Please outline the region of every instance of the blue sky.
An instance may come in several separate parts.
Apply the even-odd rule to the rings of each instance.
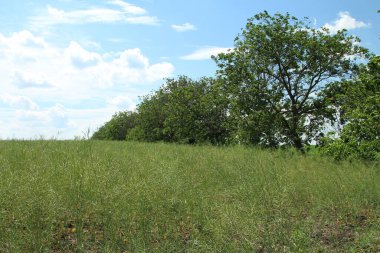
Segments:
[[[133,110],[139,101],[138,97],[158,88],[163,82],[164,78],[185,75],[195,78],[214,75],[216,67],[210,56],[233,47],[233,40],[245,25],[247,19],[260,12],[266,10],[272,14],[276,12],[289,13],[300,18],[308,16],[316,27],[328,26],[332,31],[345,28],[352,34],[362,39],[361,45],[380,55],[380,14],[376,12],[380,7],[380,2],[373,0],[322,0],[318,1],[304,0],[281,1],[277,0],[200,0],[184,1],[162,0],[60,0],[53,1],[43,0],[20,0],[3,2],[0,14],[0,139],[16,138],[33,139],[42,137],[49,138],[69,139],[82,135],[87,129],[94,130],[108,120],[116,111]]]

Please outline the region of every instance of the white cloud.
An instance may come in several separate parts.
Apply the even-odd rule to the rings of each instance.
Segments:
[[[105,122],[109,120],[114,113],[116,108],[112,107],[91,109],[69,109],[59,104],[54,105],[54,106],[44,109],[33,111],[25,109],[17,110],[0,109],[0,138],[5,139],[9,138],[26,139],[52,138],[61,139],[72,139],[76,136],[83,136],[83,134],[89,128],[92,132]]]
[[[147,13],[147,11],[146,10],[142,8],[131,4],[120,0],[112,0],[108,2],[110,3],[120,7],[124,10],[125,13],[136,15],[143,15]]]
[[[25,96],[13,96],[9,94],[2,94],[4,95],[0,95],[0,101],[1,101],[9,106],[13,107],[11,108],[19,109],[34,110],[38,109],[38,105],[35,103],[29,98]]]
[[[1,71],[4,76],[9,76],[12,81],[11,83],[23,88],[30,87],[34,87],[45,88],[53,86],[63,89],[68,87],[73,88],[70,83],[84,87],[111,87],[117,85],[127,86],[132,84],[153,82],[171,75],[174,70],[174,66],[170,63],[166,62],[151,64],[148,58],[142,54],[141,50],[137,48],[129,49],[111,54],[101,54],[84,49],[78,42],[73,41],[65,48],[54,47],[43,40],[44,48],[30,47],[24,43],[24,40],[18,38],[27,33],[31,35],[33,40],[40,40],[41,38],[33,36],[30,32],[20,32],[7,37],[0,34],[0,54],[5,55],[0,60]]]
[[[25,31],[15,32],[10,37],[6,37],[0,33],[0,55],[10,61],[19,63],[20,62],[24,63],[28,62],[32,64],[36,63],[37,61],[41,59],[41,54],[48,57],[54,56],[56,52],[51,50],[43,38],[33,35],[30,31],[24,30]]]
[[[164,78],[171,76],[175,68],[171,63],[164,61],[153,63],[143,54],[139,48],[126,49],[119,52],[112,52],[100,53],[86,49],[76,41],[70,42],[67,46],[59,47],[47,42],[42,38],[35,35],[28,31],[23,31],[7,36],[0,33],[0,83],[2,89],[0,95],[0,131],[3,138],[11,137],[34,138],[41,134],[47,136],[53,135],[58,131],[62,132],[60,138],[71,138],[89,127],[93,129],[102,124],[117,110],[134,109],[138,96],[144,95],[152,89],[151,84],[155,85]],[[27,41],[34,41],[38,46],[33,46]]]
[[[13,84],[20,88],[46,88],[54,86],[48,82],[45,78],[40,76],[40,77],[35,76],[34,77],[32,73],[23,74],[22,72],[16,71],[12,79]]]
[[[125,110],[134,111],[136,108],[136,101],[131,98],[132,97],[126,96],[115,96],[117,97],[110,98],[107,100],[108,104],[114,107],[118,110]]]
[[[360,28],[368,27],[370,25],[369,24],[362,21],[359,21],[354,18],[350,16],[349,12],[339,12],[338,16],[340,17],[331,24],[327,22],[324,26],[324,27],[329,29],[331,33],[335,33],[340,30],[345,29],[350,30]]]
[[[120,57],[114,61],[115,64],[123,66],[127,66],[134,69],[135,68],[144,68],[148,67],[149,63],[149,59],[142,55],[140,49],[136,48],[134,49],[130,49],[126,50],[120,54]]]
[[[197,30],[195,26],[193,24],[189,23],[183,23],[185,24],[177,25],[171,25],[172,29],[173,29],[178,32],[194,31]]]
[[[211,59],[211,56],[216,55],[217,55],[220,53],[225,53],[232,49],[233,48],[221,47],[206,47],[199,49],[190,54],[180,57],[180,59],[185,60],[207,60]]]
[[[7,38],[0,34],[0,44],[7,44],[10,46],[17,47],[17,46],[29,48],[42,48],[46,47],[46,44],[43,38],[37,37],[33,35],[30,31],[24,30],[13,34],[11,37]]]
[[[126,17],[125,20],[127,23],[134,24],[152,25],[158,25],[159,23],[159,19],[157,17],[153,16],[138,16],[136,17]]]
[[[65,49],[65,54],[69,59],[69,60],[73,65],[74,66],[78,68],[83,68],[92,66],[96,65],[100,62],[101,58],[101,57],[98,53],[89,52],[81,47],[77,42],[71,41],[69,47]]]
[[[98,86],[103,87],[119,85],[124,85],[148,83],[155,82],[171,75],[174,70],[174,67],[171,63],[163,62],[151,65],[148,58],[144,56],[138,48],[133,49],[128,49],[118,54],[112,61],[108,62],[103,61],[96,69],[94,72],[94,82],[98,84]]]
[[[53,127],[59,129],[74,127],[75,123],[70,120],[69,119],[66,109],[63,105],[59,104],[54,105],[54,106],[44,110],[22,110],[16,111],[17,118],[21,122],[28,122],[28,126],[36,126],[43,125]]]
[[[86,9],[69,11],[62,10],[48,5],[44,14],[30,18],[30,23],[33,30],[42,30],[48,27],[60,24],[78,24],[101,23],[128,23],[132,24],[155,25],[159,25],[159,20],[157,17],[145,15],[147,11],[137,6],[119,0],[109,1],[108,2],[119,9],[95,7]]]

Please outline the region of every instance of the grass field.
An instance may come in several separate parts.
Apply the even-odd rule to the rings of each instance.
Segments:
[[[117,142],[74,141],[0,141],[0,252],[380,252],[380,165],[343,162],[337,163],[316,155],[306,157],[287,151],[269,151],[240,147],[219,148],[215,147]]]

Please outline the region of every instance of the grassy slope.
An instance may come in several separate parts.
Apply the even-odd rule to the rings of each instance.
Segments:
[[[376,164],[335,163],[317,156],[304,157],[288,152],[271,152],[239,147],[223,148],[117,142],[74,141],[70,142],[44,141],[0,142],[0,252],[64,252],[73,251],[96,252],[149,252],[153,251],[172,252],[315,252],[319,251],[356,252],[362,250],[368,252],[380,251],[380,166]]]

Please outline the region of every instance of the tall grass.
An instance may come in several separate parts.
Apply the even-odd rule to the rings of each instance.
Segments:
[[[287,151],[269,151],[240,147],[225,148],[122,142],[69,141],[1,141],[0,149],[0,252],[324,252],[380,252],[380,165],[375,163],[369,164],[341,162],[337,163],[318,156],[303,156]]]

